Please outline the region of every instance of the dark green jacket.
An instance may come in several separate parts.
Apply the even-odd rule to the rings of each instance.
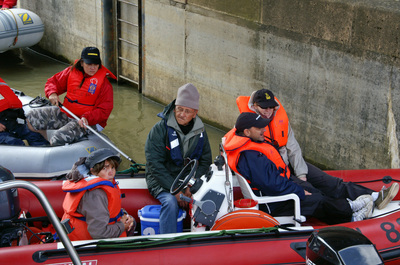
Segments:
[[[146,164],[146,179],[149,191],[156,198],[160,192],[164,191],[169,192],[174,180],[177,176],[183,167],[179,167],[172,161],[169,150],[166,148],[169,146],[168,139],[167,130],[164,119],[167,119],[167,125],[175,129],[179,136],[179,142],[183,156],[184,157],[188,157],[194,150],[198,142],[201,133],[203,132],[204,140],[202,155],[199,161],[199,165],[196,174],[196,178],[206,174],[212,162],[212,156],[209,141],[202,121],[197,115],[195,119],[193,128],[188,134],[184,135],[179,127],[174,116],[175,100],[165,107],[161,115],[164,118],[153,126],[147,138],[145,146]]]

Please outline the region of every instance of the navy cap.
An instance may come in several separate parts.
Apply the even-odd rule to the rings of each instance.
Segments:
[[[242,132],[246,129],[250,129],[251,127],[262,128],[266,127],[269,123],[272,120],[262,118],[261,115],[255,114],[257,113],[247,112],[242,112],[237,119],[235,126],[237,132]]]
[[[86,159],[85,164],[89,169],[93,168],[96,164],[106,160],[106,159],[111,158],[115,159],[119,163],[121,162],[121,158],[115,153],[111,150],[107,148],[104,148],[96,150],[94,152],[90,153],[90,154]]]
[[[255,92],[254,97],[253,102],[260,106],[260,107],[265,109],[265,108],[278,106],[278,104],[275,100],[274,94],[269,90],[267,89],[262,89]]]
[[[100,54],[99,50],[95,47],[85,47],[82,51],[81,55],[81,59],[87,64],[101,64]]]

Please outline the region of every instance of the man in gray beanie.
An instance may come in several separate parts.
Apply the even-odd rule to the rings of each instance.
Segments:
[[[207,173],[209,167],[212,162],[211,150],[207,134],[203,123],[197,115],[199,107],[199,94],[196,87],[189,83],[182,86],[178,89],[176,100],[173,100],[158,116],[163,119],[155,124],[149,134],[145,145],[146,165],[146,179],[149,191],[162,204],[159,220],[161,233],[177,233],[177,220],[179,212],[179,207],[186,208],[188,203],[180,200],[179,195],[183,194],[189,198],[191,195],[189,187],[175,195],[170,194],[170,189],[176,177],[190,159],[194,159],[198,160],[198,168],[196,172],[196,177],[199,177]]]
[[[178,89],[178,91],[175,105],[177,105],[187,107],[196,110],[200,109],[199,108],[199,94],[196,87],[192,84],[188,83]]]

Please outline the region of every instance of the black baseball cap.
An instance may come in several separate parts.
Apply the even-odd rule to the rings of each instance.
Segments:
[[[262,128],[266,127],[269,123],[272,120],[263,118],[262,119],[261,115],[255,113],[249,112],[242,112],[238,117],[235,126],[237,132],[242,132],[246,129],[250,129],[251,127]]]
[[[81,55],[81,59],[87,64],[101,64],[100,54],[99,50],[95,47],[85,47],[82,51]]]
[[[265,108],[278,106],[278,104],[275,100],[274,94],[269,90],[267,89],[262,89],[255,92],[254,97],[253,102],[258,104],[261,108]]]
[[[103,149],[98,149],[92,152],[86,159],[85,164],[89,169],[93,168],[96,164],[106,160],[106,159],[111,158],[115,159],[119,164],[121,162],[121,158],[115,153],[111,150],[107,148],[101,148]]]

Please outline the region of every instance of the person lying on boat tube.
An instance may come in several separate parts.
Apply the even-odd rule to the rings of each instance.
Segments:
[[[11,8],[15,6],[16,6],[17,2],[17,0],[0,0],[0,10],[3,10]]]
[[[34,109],[27,114],[28,127],[33,131],[41,133],[50,143],[53,146],[65,145],[67,143],[71,143],[80,139],[92,131],[86,130],[86,126],[90,126],[97,131],[101,131],[106,125],[113,108],[113,88],[107,77],[116,78],[108,69],[101,64],[100,53],[96,47],[87,47],[82,50],[80,59],[75,61],[73,65],[58,73],[48,79],[45,85],[45,94],[49,99],[53,106]],[[63,107],[75,114],[80,120],[73,119],[64,109],[59,108],[59,95],[66,93],[63,103]]]
[[[297,177],[296,181],[305,182],[309,185],[314,186],[329,196],[339,198],[348,198],[353,201],[359,196],[365,194],[371,194],[376,208],[381,209],[385,208],[390,201],[395,197],[399,190],[399,186],[396,182],[387,189],[384,185],[379,193],[372,190],[350,182],[345,184],[340,178],[332,177],[318,168],[304,160],[301,149],[295,137],[285,110],[279,100],[274,96],[273,92],[267,89],[260,89],[252,93],[250,97],[246,96],[241,96],[237,98],[237,104],[240,112],[251,112],[259,114],[263,118],[271,120],[265,129],[264,136],[277,147],[284,161],[292,170],[292,174]]]
[[[26,140],[30,146],[44,146],[49,145],[49,142],[43,138],[41,134],[29,130],[25,122],[25,115],[22,103],[9,86],[5,82],[1,77],[0,80],[0,144],[8,145],[25,146],[24,140]]]
[[[169,105],[164,108],[163,112],[157,115],[163,119],[155,124],[149,133],[145,144],[146,170],[145,176],[149,191],[153,197],[159,200],[162,205],[159,220],[161,233],[177,233],[177,220],[179,212],[179,207],[186,208],[188,202],[182,201],[179,197],[181,193],[190,198],[191,194],[189,188],[174,195],[170,194],[170,189],[175,179],[188,161],[188,158],[198,160],[198,166],[195,177],[199,177],[206,174],[212,162],[211,150],[207,134],[203,123],[197,115],[199,108],[199,94],[197,88],[192,84],[189,83],[182,86],[178,89],[177,96]]]
[[[332,194],[327,189],[335,189],[335,187],[330,187],[313,185],[309,182],[303,181],[291,174],[290,170],[274,145],[265,136],[266,126],[272,121],[269,119],[265,119],[260,115],[250,112],[243,112],[238,117],[234,128],[228,132],[225,136],[224,148],[227,154],[228,162],[231,169],[242,176],[247,179],[255,194],[260,195],[274,196],[292,193],[297,194],[300,199],[301,213],[304,216],[312,216],[328,224],[335,224],[353,221],[360,221],[368,218],[372,216],[373,204],[373,199],[370,191],[357,184],[337,181],[340,185],[340,189],[337,189],[337,194]],[[260,208],[273,216],[291,215],[293,212],[293,203],[290,201],[271,203],[264,205],[260,205]],[[349,198],[352,196],[359,196],[353,200]]]
[[[93,152],[86,158],[80,158],[74,165],[72,169],[67,175],[67,180],[63,185],[62,189],[66,194],[63,204],[64,213],[62,220],[69,219],[69,223],[73,230],[69,235],[70,240],[83,240],[107,238],[121,237],[133,234],[136,224],[134,218],[121,208],[121,193],[118,184],[115,180],[116,169],[121,161],[121,158],[109,149],[103,148]]]

